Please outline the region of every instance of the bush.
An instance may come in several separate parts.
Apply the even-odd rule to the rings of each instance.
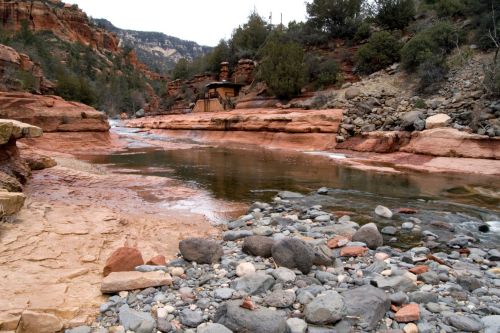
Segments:
[[[268,86],[273,93],[280,98],[288,99],[299,94],[301,89],[306,81],[306,73],[304,65],[304,53],[300,45],[294,42],[283,41],[283,35],[275,35],[268,40],[262,49],[260,54],[262,60],[259,69],[259,76]]]
[[[376,19],[379,24],[386,27],[390,29],[404,29],[410,22],[414,17],[416,13],[415,5],[414,0],[376,0],[376,8],[377,12]]]
[[[369,39],[367,43],[359,48],[356,57],[357,70],[362,73],[371,73],[383,69],[399,60],[399,53],[401,45],[397,37],[386,31],[381,31],[373,34]]]
[[[309,18],[308,22],[318,29],[329,32],[332,37],[351,37],[355,34],[357,26],[359,26],[361,19],[364,0],[313,0],[312,4],[307,2],[306,7]]]
[[[428,93],[436,90],[436,89],[443,80],[448,72],[448,68],[444,59],[445,58],[435,55],[428,58],[422,63],[418,67],[417,73],[420,80],[419,85],[419,90],[423,92]]]
[[[464,0],[439,0],[435,5],[436,11],[439,17],[453,17],[466,15],[465,14],[467,8]]]
[[[321,85],[330,85],[336,83],[338,79],[339,73],[339,67],[336,61],[332,59],[328,59],[320,64],[319,67],[318,83]]]
[[[188,79],[189,75],[189,62],[184,57],[177,62],[172,72],[172,76],[174,80],[175,80],[179,79],[184,80]]]
[[[252,12],[249,17],[247,23],[237,28],[232,35],[231,46],[239,58],[254,58],[268,37],[270,29],[264,19],[255,12]]]
[[[500,64],[498,61],[495,65],[495,63],[485,66],[485,76],[484,83],[490,95],[500,97]]]
[[[371,27],[370,23],[365,21],[359,26],[353,38],[355,42],[359,42],[369,38],[371,34]]]
[[[290,21],[286,30],[286,37],[290,40],[305,46],[318,46],[326,44],[328,41],[328,34],[321,30],[317,28],[310,22],[300,22],[292,21],[291,23]]]
[[[401,50],[401,58],[403,66],[410,71],[416,71],[420,65],[435,56],[439,56],[443,58],[448,53],[456,46],[462,42],[463,38],[456,30],[452,24],[446,21],[436,23],[436,24],[416,34]]]

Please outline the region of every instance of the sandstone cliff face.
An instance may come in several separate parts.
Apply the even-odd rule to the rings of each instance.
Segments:
[[[86,14],[75,6],[66,6],[63,2],[53,1],[15,1],[5,0],[0,2],[0,12],[2,28],[6,30],[15,31],[20,31],[23,21],[27,22],[32,30],[39,31],[50,31],[63,40],[71,42],[80,42],[93,48],[102,51],[108,51],[114,53],[118,52],[118,40],[115,35],[104,30],[96,27],[91,24]]]
[[[100,112],[89,106],[79,103],[66,101],[59,97],[55,96],[42,96],[25,93],[14,92],[10,93],[0,92],[0,118],[6,118],[21,121],[41,128],[46,132],[74,132],[97,131],[109,131],[109,126],[106,116]]]
[[[48,94],[53,93],[54,88],[54,84],[45,78],[43,71],[39,64],[33,62],[27,54],[19,53],[17,51],[10,47],[0,44],[0,91],[12,91],[10,90],[18,91],[23,89],[21,81],[16,78],[16,73],[24,72],[32,77],[34,81],[33,84],[33,90],[38,93]]]

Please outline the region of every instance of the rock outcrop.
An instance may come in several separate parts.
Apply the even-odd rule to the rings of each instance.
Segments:
[[[109,126],[106,115],[89,106],[75,102],[70,102],[56,96],[42,96],[25,93],[12,92],[10,93],[0,92],[0,117],[3,118],[13,119],[40,127],[45,132],[64,132],[109,131]]]
[[[23,83],[17,77],[20,73],[24,73],[32,78],[32,85],[31,89],[38,93],[52,93],[54,89],[54,84],[45,78],[43,71],[40,65],[32,61],[28,55],[21,53],[19,53],[11,47],[0,44],[0,91],[19,91],[23,89]]]
[[[491,138],[487,136],[483,135],[472,134],[450,128],[437,128],[420,132],[414,132],[409,143],[399,150],[405,152],[436,156],[461,157],[492,159],[500,159],[500,137]]]
[[[31,169],[29,163],[22,158],[16,146],[16,140],[23,138],[33,138],[42,136],[42,131],[40,128],[9,119],[0,119],[0,217],[14,215],[22,209],[26,198],[22,192],[22,186],[31,174]]]
[[[267,109],[239,109],[227,112],[211,113],[202,113],[183,115],[175,115],[134,120],[128,121],[126,126],[153,129],[188,130],[231,131],[268,132],[299,133],[337,133],[339,124],[342,117],[342,110],[335,109],[325,110],[291,110]]]
[[[380,131],[365,133],[359,136],[352,137],[341,143],[337,144],[336,148],[362,152],[375,152],[379,153],[404,152],[429,156],[473,158],[482,159],[500,159],[500,139],[497,137],[489,137],[485,135],[480,135],[468,133],[451,128],[435,128],[428,130],[411,132],[395,131],[390,131],[386,132]]]
[[[118,40],[115,35],[97,27],[91,24],[87,15],[75,5],[67,5],[60,1],[7,1],[0,2],[1,27],[5,30],[14,31],[19,31],[22,27],[23,21],[28,22],[30,29],[37,31],[50,31],[63,40],[71,42],[78,42],[91,47],[100,51],[108,51],[114,53],[118,52]]]

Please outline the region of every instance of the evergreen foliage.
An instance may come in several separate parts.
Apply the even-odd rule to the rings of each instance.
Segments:
[[[259,76],[268,86],[273,93],[280,98],[288,99],[297,95],[306,82],[306,72],[304,64],[304,52],[300,44],[287,40],[282,33],[277,32],[266,42],[261,51],[261,55],[262,61],[259,67]]]
[[[357,70],[362,73],[369,74],[387,67],[388,66],[399,60],[399,52],[401,48],[401,44],[396,36],[386,31],[375,32],[369,39],[368,42],[359,48],[356,57]]]

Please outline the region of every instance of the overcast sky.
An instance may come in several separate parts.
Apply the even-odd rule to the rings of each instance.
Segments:
[[[246,21],[248,16],[255,8],[262,17],[268,19],[272,11],[272,20],[274,24],[279,23],[282,12],[284,24],[292,20],[303,21],[306,15],[305,0],[158,0],[65,0],[69,3],[75,3],[89,15],[95,18],[106,18],[119,28],[146,31],[156,31],[187,40],[191,40],[203,45],[215,46],[221,38],[227,39],[231,37],[232,30]]]

